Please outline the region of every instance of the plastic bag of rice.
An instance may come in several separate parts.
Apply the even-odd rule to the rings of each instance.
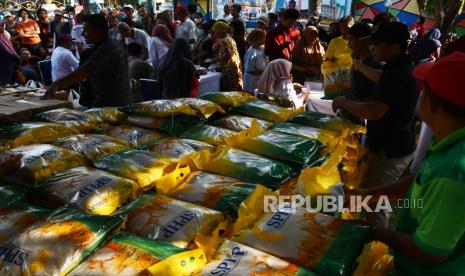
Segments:
[[[0,151],[4,151],[14,147],[33,144],[49,143],[59,138],[75,134],[71,129],[63,125],[53,123],[33,122],[24,123],[5,126],[0,128]]]
[[[91,117],[91,121],[95,124],[101,124],[105,123],[112,124],[120,124],[124,123],[127,116],[125,113],[121,112],[118,108],[112,107],[106,107],[104,108],[92,108],[87,110],[83,112]]]
[[[80,111],[66,108],[56,109],[47,111],[40,113],[35,116],[36,119],[55,123],[59,124],[64,125],[80,133],[92,131],[96,126],[89,115]]]
[[[77,167],[72,169],[59,173],[48,179],[41,185],[40,192],[44,194],[52,200],[62,204],[67,204],[74,208],[79,209],[90,214],[101,215],[111,215],[120,207],[127,202],[135,198],[139,194],[140,190],[139,185],[131,180],[119,177],[109,173],[100,170],[87,167]]]
[[[236,132],[222,128],[208,125],[204,124],[198,124],[182,129],[176,136],[183,138],[195,140],[204,142],[213,145],[217,145],[226,144],[227,137],[228,139],[238,133]]]
[[[185,250],[177,247],[168,243],[154,241],[145,239],[126,233],[121,233],[113,238],[102,247],[96,251],[89,257],[72,271],[69,275],[81,276],[84,275],[106,275],[110,276],[117,275],[136,275],[153,265],[171,256],[184,252]]]
[[[269,121],[276,122],[284,122],[295,116],[297,114],[303,112],[303,108],[295,110],[288,108],[281,107],[273,104],[270,104],[264,101],[258,100],[254,100],[245,104],[235,107],[231,110],[232,112],[254,117]]]
[[[207,208],[173,199],[161,195],[147,194],[129,204],[126,209],[121,212],[127,214],[124,226],[125,230],[141,237],[153,240],[168,242],[181,248],[187,248],[197,234],[208,234],[218,226],[225,218],[221,213]]]
[[[133,115],[137,115],[155,117],[170,117],[180,115],[185,115],[196,116],[198,113],[187,104],[179,101],[169,100],[154,100],[145,102],[135,103],[121,109],[124,112]]]
[[[140,147],[143,149],[156,153],[157,155],[169,157],[170,158],[179,159],[191,153],[206,149],[212,151],[214,148],[213,146],[204,142],[189,139],[175,138],[167,137],[169,138],[162,138],[158,140],[145,145]]]
[[[239,132],[248,128],[252,127],[252,120],[256,120],[260,129],[265,130],[269,129],[269,128],[273,127],[273,123],[268,121],[263,120],[250,117],[243,116],[237,115],[229,115],[208,124],[238,132]]]
[[[203,268],[201,272],[194,275],[229,275],[233,276],[254,275],[275,275],[298,276],[316,276],[317,274],[266,253],[240,243],[226,239],[222,244],[211,261]]]
[[[122,125],[118,126],[112,127],[106,130],[104,134],[108,135],[130,143],[134,147],[154,141],[166,135],[161,132],[152,131],[128,125]]]
[[[5,207],[0,208],[0,243],[1,243],[21,232],[34,223],[40,220],[45,219],[48,214],[49,216],[50,210],[46,209],[22,202],[18,202],[18,203]]]
[[[203,95],[199,98],[213,102],[221,106],[226,109],[232,107],[238,106],[246,103],[255,99],[256,98],[252,95],[248,93],[244,92],[211,92]]]
[[[32,225],[22,232],[12,237],[0,245],[0,252],[4,252],[0,256],[0,274],[13,276],[20,275],[65,275],[75,267],[96,248],[102,243],[111,230],[118,226],[121,222],[119,218],[106,216],[93,216],[71,209],[62,208],[56,211],[48,217],[46,221],[38,222]]]
[[[202,116],[207,119],[217,112],[221,113],[225,113],[224,109],[219,105],[213,102],[201,99],[195,98],[179,98],[181,99],[176,99],[176,101],[188,104],[191,108],[195,110]]]
[[[24,187],[20,186],[8,185],[0,185],[0,208],[2,207],[6,207],[15,203],[21,200],[27,195],[28,191],[28,189]]]
[[[124,141],[110,136],[94,134],[89,134],[85,135],[77,135],[65,137],[58,140],[54,142],[54,145],[63,148],[77,152],[82,154],[91,161],[95,160],[106,155],[118,152],[124,150],[129,149],[130,145],[127,141]]]
[[[128,116],[128,123],[132,125],[140,127],[149,129],[165,131],[169,133],[173,133],[177,130],[182,129],[190,125],[196,124],[201,122],[203,120],[198,117],[182,115],[171,117],[161,118],[163,117],[155,117],[133,116]]]
[[[143,190],[147,190],[157,185],[157,182],[166,182],[163,184],[176,186],[184,180],[190,172],[189,167],[180,167],[176,160],[165,157],[160,157],[154,153],[142,150],[127,150],[102,157],[94,162],[94,166],[99,169],[107,171],[122,177],[136,181]]]
[[[12,149],[4,153],[7,154],[22,155],[21,164],[19,170],[10,175],[1,178],[4,182],[31,187],[37,186],[49,177],[55,174],[74,167],[85,165],[87,161],[85,157],[79,153],[50,145],[41,144],[25,146]]]

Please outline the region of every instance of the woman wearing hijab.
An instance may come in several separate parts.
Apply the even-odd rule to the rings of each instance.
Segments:
[[[238,91],[242,90],[243,81],[241,68],[241,61],[235,41],[229,36],[229,24],[222,22],[216,22],[212,29],[217,39],[216,48],[216,57],[211,61],[217,64],[222,74],[221,79],[221,91]]]
[[[193,49],[193,59],[194,63],[202,66],[206,66],[205,60],[212,58],[213,53],[212,52],[213,40],[210,32],[212,26],[207,22],[203,22],[198,28],[199,33],[200,31],[200,35],[195,43]]]
[[[319,78],[321,70],[321,66],[325,52],[325,51],[319,40],[319,36],[317,27],[311,26],[307,26],[303,32],[302,38],[297,44],[294,49],[292,57],[292,61],[293,65],[292,72],[294,78],[296,82],[303,84],[306,80],[308,78],[314,79]]]
[[[162,88],[164,98],[170,99],[190,97],[197,97],[198,93],[199,81],[196,75],[196,71],[193,62],[189,59],[190,53],[190,46],[188,41],[182,38],[178,38],[173,42],[159,71],[159,77],[158,79]]]
[[[439,40],[441,36],[441,31],[437,28],[432,28],[426,35],[419,39],[417,43],[413,46],[410,52],[411,57],[415,64],[417,64],[421,61],[428,58],[435,59],[439,58],[440,55],[441,43]]]
[[[303,106],[308,96],[308,93],[300,93],[298,96],[295,88],[302,88],[301,85],[292,83],[292,78],[290,74],[292,67],[292,63],[284,59],[276,59],[268,64],[259,80],[258,85],[258,91],[261,93],[284,98],[288,99],[293,105],[296,108]]]
[[[2,21],[0,21],[0,61],[1,59],[0,66],[0,85],[12,84],[15,83],[16,77],[16,71],[19,59],[19,57],[16,52],[10,40],[10,35],[5,30],[5,23]]]
[[[163,62],[173,41],[169,30],[166,26],[162,25],[157,25],[153,28],[152,35],[149,41],[148,54],[149,52],[149,60],[156,72],[159,69]]]

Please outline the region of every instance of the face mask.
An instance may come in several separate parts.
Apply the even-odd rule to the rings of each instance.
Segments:
[[[194,21],[197,25],[198,24],[201,22],[201,19],[197,18],[195,18]]]

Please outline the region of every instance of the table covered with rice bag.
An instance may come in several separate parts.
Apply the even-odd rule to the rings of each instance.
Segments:
[[[13,276],[20,275],[65,275],[75,267],[96,248],[101,244],[109,233],[122,222],[117,217],[99,216],[89,215],[73,209],[62,208],[57,210],[48,217],[46,221],[39,222],[32,225],[22,232],[3,242],[0,246],[4,251],[9,253],[0,256],[0,274]]]
[[[34,145],[18,147],[5,152],[5,154],[22,155],[20,168],[15,172],[1,179],[5,182],[30,187],[37,186],[49,177],[57,173],[75,167],[84,165],[88,162],[85,157],[79,153],[47,144],[36,144]]]
[[[124,226],[125,230],[144,238],[171,243],[182,248],[186,248],[193,240],[197,234],[208,234],[217,227],[219,223],[223,222],[226,218],[221,213],[207,208],[173,199],[160,195],[146,194],[128,205],[124,211],[121,212],[127,215]]]
[[[140,191],[139,185],[135,182],[100,170],[87,167],[78,167],[59,173],[46,180],[37,191],[48,199],[56,202],[60,204],[66,204],[74,208],[79,209],[90,214],[101,215],[111,215],[121,206],[139,195]]]

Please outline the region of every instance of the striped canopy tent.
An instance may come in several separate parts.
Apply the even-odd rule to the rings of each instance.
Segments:
[[[395,16],[399,21],[404,23],[410,26],[416,22],[418,18],[421,14],[418,4],[417,0],[386,0],[388,1],[380,0],[355,0],[354,3],[354,15],[356,20],[364,19],[367,18],[372,19],[378,14],[382,12],[389,12]],[[428,29],[434,26],[434,20],[426,17],[425,27]]]

